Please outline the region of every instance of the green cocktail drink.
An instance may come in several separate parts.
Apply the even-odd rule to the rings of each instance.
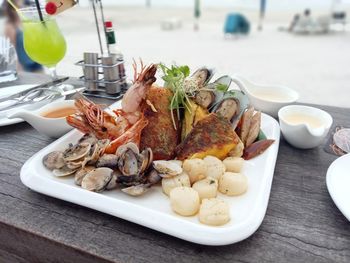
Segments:
[[[37,62],[49,68],[54,68],[63,58],[66,52],[66,42],[59,29],[55,20],[50,18],[48,18],[43,22],[36,20],[26,20],[22,21],[24,36],[24,47],[28,55],[32,60]]]

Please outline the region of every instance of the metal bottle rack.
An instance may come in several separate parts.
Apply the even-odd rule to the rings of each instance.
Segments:
[[[116,99],[120,99],[123,95],[129,86],[126,80],[126,76],[124,72],[120,72],[118,79],[112,80],[106,80],[103,76],[104,72],[103,71],[107,69],[113,69],[118,70],[121,65],[125,68],[124,65],[124,60],[117,60],[115,64],[107,65],[102,64],[102,57],[101,57],[104,52],[103,43],[100,30],[100,27],[97,14],[97,10],[96,5],[98,5],[101,17],[103,31],[106,37],[106,31],[104,14],[103,9],[102,0],[90,0],[92,5],[98,38],[100,50],[100,55],[97,60],[97,64],[93,64],[85,63],[83,59],[74,64],[80,66],[84,69],[84,68],[88,67],[97,68],[97,79],[86,79],[83,75],[79,78],[86,83],[97,83],[97,89],[89,90],[91,89],[85,89],[84,94],[88,96],[99,97],[103,98]],[[112,93],[106,91],[106,86],[110,84],[116,84],[120,87],[118,92]],[[105,37],[106,51],[107,49],[109,56],[110,54],[109,46]]]

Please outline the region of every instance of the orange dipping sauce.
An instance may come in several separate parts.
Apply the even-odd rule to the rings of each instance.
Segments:
[[[77,110],[76,109],[75,107],[64,107],[66,108],[61,108],[46,112],[41,114],[43,117],[50,118],[59,118],[66,117],[70,115],[75,114]]]

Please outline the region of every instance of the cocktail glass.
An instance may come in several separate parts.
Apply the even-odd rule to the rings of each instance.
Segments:
[[[21,9],[22,15],[22,24],[24,36],[24,47],[29,57],[34,61],[47,67],[50,71],[53,79],[57,79],[56,66],[63,58],[66,52],[66,42],[54,18],[45,14],[47,13],[43,10],[43,21],[40,20],[37,9],[31,7]]]

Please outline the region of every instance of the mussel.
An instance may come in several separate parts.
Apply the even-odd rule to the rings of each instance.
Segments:
[[[210,80],[214,74],[214,71],[211,69],[205,68],[207,67],[203,67],[198,69],[189,77],[192,79],[196,81],[199,87],[202,87],[206,85]]]

